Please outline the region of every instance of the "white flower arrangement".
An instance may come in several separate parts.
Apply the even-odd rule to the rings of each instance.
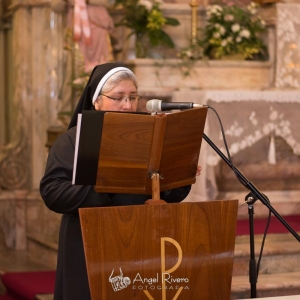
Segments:
[[[264,33],[266,29],[264,20],[259,16],[257,14],[257,3],[252,2],[245,8],[239,7],[235,5],[227,6],[213,5],[208,7],[207,16],[207,24],[204,29],[203,35],[203,39],[199,41],[200,44],[203,48],[204,55],[213,59],[219,59],[226,55],[237,54],[242,55],[244,59],[267,59],[267,47],[259,35],[259,34]]]
[[[267,48],[260,35],[266,31],[265,22],[261,17],[257,15],[257,4],[252,2],[246,7],[239,7],[235,5],[227,6],[213,5],[208,7],[207,14],[207,24],[203,30],[202,39],[198,40],[197,45],[192,45],[187,49],[182,50],[179,55],[183,59],[201,59],[203,58],[218,59],[231,55],[239,55],[244,59],[248,59],[266,60],[268,56]]]

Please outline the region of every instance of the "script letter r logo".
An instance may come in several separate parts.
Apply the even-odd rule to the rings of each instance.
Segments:
[[[182,261],[182,251],[181,247],[177,241],[171,238],[167,237],[163,237],[162,239],[161,237],[161,262],[162,282],[162,300],[166,300],[166,287],[165,289],[166,281],[166,277],[164,276],[168,275],[173,272],[178,268]],[[176,264],[173,267],[168,270],[166,270],[165,256],[165,243],[167,242],[171,243],[177,248],[178,252],[178,260]],[[177,299],[183,288],[182,286],[178,291],[173,299],[173,300]]]
[[[175,240],[171,238],[167,237],[163,237],[162,239],[161,237],[161,264],[162,284],[162,300],[166,300],[166,282],[170,277],[170,273],[174,272],[179,266],[181,264],[182,260],[182,250],[178,242]],[[165,252],[165,243],[167,242],[171,243],[177,248],[178,252],[178,260],[176,264],[171,268],[168,270],[166,270],[166,266],[165,257],[166,257]],[[184,287],[180,287],[175,295],[172,300],[176,300],[180,294]],[[144,290],[145,295],[151,300],[155,300],[154,299],[147,290]]]

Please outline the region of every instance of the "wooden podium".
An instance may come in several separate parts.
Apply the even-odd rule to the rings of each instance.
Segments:
[[[83,208],[79,210],[90,290],[92,299],[97,300],[161,299],[166,300],[172,299],[211,300],[215,299],[230,300],[230,295],[238,202],[236,199],[227,201],[213,201],[159,205],[145,205],[91,208]],[[154,116],[111,113],[104,115],[95,188],[96,192],[115,193],[132,193],[149,194],[153,193],[151,174],[159,174],[160,180],[159,190],[162,191],[194,183],[207,110],[206,108],[198,108],[167,115],[163,114]]]
[[[160,205],[152,205],[92,208],[80,209],[80,215],[88,275],[92,299],[116,299],[120,300],[137,299],[154,299],[169,300],[173,299],[192,300],[229,300],[231,287],[238,201],[233,199],[226,201],[214,201]]]

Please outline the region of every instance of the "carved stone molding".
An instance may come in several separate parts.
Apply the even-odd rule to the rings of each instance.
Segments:
[[[26,249],[26,201],[28,193],[28,190],[24,189],[20,190],[11,191],[7,191],[3,192],[0,196],[0,228],[3,230],[5,239],[5,244],[7,248],[21,250]]]
[[[40,180],[44,172],[47,152],[46,143],[48,127],[56,124],[58,112],[62,105],[59,96],[60,88],[59,84],[63,81],[64,29],[64,21],[62,17],[54,13],[50,6],[50,1],[14,1],[11,7],[12,16],[12,53],[13,59],[12,64],[13,84],[12,96],[9,104],[12,108],[12,114],[15,137],[10,135],[9,139],[12,143],[0,149],[0,187],[10,190],[23,188],[38,189]]]
[[[13,190],[18,189],[29,188],[30,174],[30,166],[28,156],[28,140],[20,128],[20,134],[16,141],[0,149],[0,187],[7,190]]]
[[[12,3],[10,7],[9,8],[10,11],[13,11],[18,9],[22,7],[22,8],[27,7],[37,7],[50,6],[51,1],[50,0],[46,1],[48,0],[14,0],[16,1],[12,1]]]
[[[300,66],[299,62],[300,58],[300,22],[299,18],[300,10],[300,3],[277,3],[277,57],[276,80],[275,84],[277,88],[300,88]]]

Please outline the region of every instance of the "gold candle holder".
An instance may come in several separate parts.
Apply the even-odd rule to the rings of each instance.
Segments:
[[[192,45],[196,45],[197,41],[197,9],[199,5],[196,0],[191,0],[190,4],[191,8],[191,43]]]

